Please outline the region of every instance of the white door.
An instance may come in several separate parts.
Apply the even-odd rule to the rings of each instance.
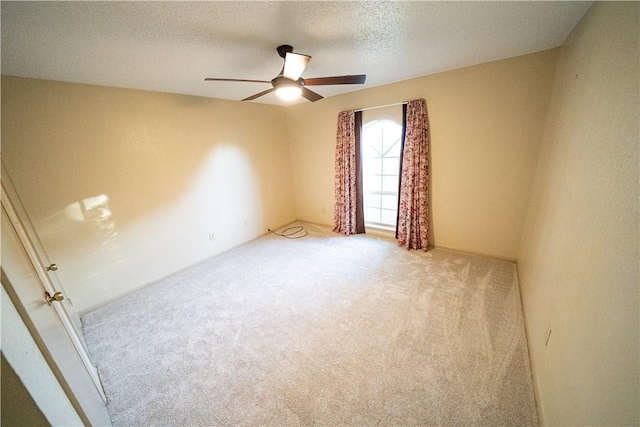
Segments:
[[[59,354],[58,362],[64,365],[73,365],[73,361],[69,361],[68,348],[60,353],[59,348],[72,346],[73,351],[83,370],[59,368],[67,381],[85,385],[75,391],[84,397],[75,396],[79,400],[85,399],[90,408],[89,412],[94,411],[97,419],[108,418],[105,405],[106,399],[97,371],[90,358],[82,333],[80,320],[55,273],[57,266],[49,260],[30,222],[4,166],[2,172],[2,193],[3,269],[7,275],[11,273],[11,265],[6,262],[5,249],[11,249],[8,260],[19,264],[21,255],[28,262],[30,271],[17,271],[14,277],[7,277],[7,283],[3,283],[8,292],[21,303],[27,315],[33,323],[47,349],[54,359],[57,350]],[[85,377],[81,380],[70,380],[64,373],[65,369],[73,376]],[[87,394],[85,378],[90,380],[94,391]],[[20,280],[31,272],[36,280],[28,281]],[[85,398],[95,394],[102,401],[97,403],[95,398]],[[59,337],[64,342],[55,341],[52,337]],[[61,328],[64,333],[55,332]],[[103,419],[100,424],[106,424]]]
[[[8,174],[6,168],[2,167],[2,199],[7,202],[8,206],[12,211],[9,215],[11,220],[15,219],[16,224],[22,229],[22,233],[17,233],[27,248],[30,256],[34,258],[36,268],[41,267],[44,281],[49,283],[51,287],[44,290],[48,292],[54,291],[50,294],[52,295],[59,292],[66,297],[55,305],[63,310],[74,330],[74,334],[78,336],[86,352],[86,346],[82,332],[82,325],[79,317],[73,306],[71,299],[67,297],[63,287],[56,273],[58,266],[49,259],[30,221]]]

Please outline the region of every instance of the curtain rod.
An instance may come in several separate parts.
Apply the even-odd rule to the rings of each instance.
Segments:
[[[406,102],[403,102],[391,104],[380,106],[366,108],[356,109],[352,111],[357,112],[378,109],[396,106],[404,105],[408,104],[408,101],[404,101]]]

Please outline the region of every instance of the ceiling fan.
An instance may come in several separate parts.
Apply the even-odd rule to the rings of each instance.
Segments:
[[[312,102],[322,99],[323,97],[317,93],[306,88],[306,86],[327,85],[356,84],[363,84],[366,78],[365,74],[312,78],[303,79],[301,76],[309,61],[311,56],[293,52],[293,47],[289,45],[282,45],[277,48],[278,55],[284,59],[284,65],[282,70],[275,78],[270,81],[262,80],[238,79],[216,78],[205,78],[205,81],[222,81],[245,82],[270,83],[272,88],[248,97],[241,101],[250,101],[267,94],[275,91],[277,95],[286,100],[291,100],[296,99],[300,95]]]

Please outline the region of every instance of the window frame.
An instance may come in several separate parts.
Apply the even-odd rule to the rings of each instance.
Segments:
[[[360,154],[363,167],[363,181],[365,184],[369,181],[370,177],[375,177],[380,179],[380,183],[379,190],[370,191],[363,185],[363,195],[364,200],[370,200],[370,196],[380,196],[378,206],[372,206],[365,203],[364,212],[365,228],[373,234],[381,233],[385,235],[389,235],[396,232],[398,211],[399,207],[399,186],[401,175],[403,143],[403,138],[404,132],[402,127],[403,122],[398,123],[397,119],[402,117],[391,118],[386,116],[365,120],[363,119],[363,127]],[[381,150],[374,148],[366,140],[366,130],[372,126],[382,126],[381,132],[384,132],[385,127],[390,125],[395,126],[394,133],[397,133],[397,138],[385,152],[383,139],[381,142]],[[379,173],[365,175],[366,165],[367,160],[372,158],[379,159],[380,163]],[[384,158],[389,159],[397,159],[398,169],[396,174],[385,173],[384,166]],[[384,189],[383,181],[385,177],[392,177],[396,179],[396,188],[392,191]],[[394,209],[384,207],[383,196],[393,196],[395,199],[395,205]],[[382,217],[383,211],[391,211],[395,217],[393,223],[388,223],[382,222]],[[377,209],[380,214],[377,218],[381,221],[371,221],[368,214],[369,208]],[[376,151],[379,157],[365,157],[365,152],[367,145]],[[398,144],[397,156],[384,157]],[[380,138],[385,138],[383,133]],[[400,114],[403,109],[399,109]]]

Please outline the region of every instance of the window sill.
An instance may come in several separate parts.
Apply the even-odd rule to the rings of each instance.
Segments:
[[[380,225],[375,225],[365,224],[365,230],[366,234],[392,239],[395,239],[395,234],[396,230],[392,227],[387,227]]]

